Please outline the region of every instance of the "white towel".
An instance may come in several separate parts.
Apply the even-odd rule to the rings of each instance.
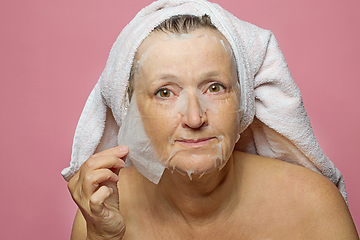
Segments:
[[[112,48],[105,68],[98,82],[91,93],[84,108],[75,133],[70,166],[62,171],[63,177],[68,181],[89,157],[95,153],[117,145],[117,136],[126,112],[124,98],[132,64],[135,53],[140,44],[154,28],[166,19],[174,15],[187,14],[199,16],[206,14],[210,16],[212,22],[227,39],[233,49],[238,68],[244,113],[240,123],[242,131],[240,140],[236,146],[237,150],[286,161],[306,167],[327,177],[338,187],[345,200],[347,200],[345,185],[341,173],[325,155],[320,148],[315,138],[306,112],[304,108],[300,92],[291,76],[285,60],[272,33],[268,31],[238,19],[218,5],[204,0],[161,0],[153,3],[140,11],[130,23],[123,29]]]

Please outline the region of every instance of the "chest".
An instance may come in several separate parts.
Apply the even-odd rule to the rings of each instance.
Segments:
[[[194,239],[206,240],[217,239],[269,239],[311,239],[307,233],[308,229],[306,222],[309,214],[298,206],[297,202],[290,198],[287,191],[269,191],[268,188],[260,186],[251,187],[257,191],[248,191],[242,199],[242,203],[235,207],[230,214],[226,214],[220,217],[210,220],[204,219],[195,223],[186,221],[170,209],[160,214],[156,205],[150,205],[148,200],[140,191],[142,188],[136,185],[136,181],[128,181],[125,179],[120,182],[124,183],[120,189],[120,208],[126,224],[126,233],[123,239],[159,240],[164,239]]]
[[[190,224],[183,221],[176,221],[170,216],[160,219],[149,216],[140,214],[141,217],[129,216],[125,217],[127,229],[124,239],[137,239],[150,240],[154,239],[158,240],[165,239],[167,240],[172,239],[206,240],[217,239],[240,239],[244,240],[263,239],[309,239],[306,233],[306,224],[302,224],[297,217],[280,218],[279,214],[254,212],[250,215],[236,215],[227,219],[220,219],[211,223],[204,222],[203,224]]]

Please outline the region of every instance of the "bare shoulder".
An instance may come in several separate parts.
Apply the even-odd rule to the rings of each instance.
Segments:
[[[251,154],[240,152],[235,152],[235,161],[239,159],[240,168],[246,169],[248,173],[255,177],[264,184],[268,183],[273,185],[275,184],[281,188],[285,188],[288,192],[288,194],[300,194],[302,197],[302,201],[311,200],[315,204],[317,200],[326,201],[325,199],[337,199],[345,203],[340,193],[335,185],[328,179],[322,175],[316,172],[303,167],[283,161]]]
[[[306,168],[282,161],[244,153],[236,152],[234,156],[235,165],[244,172],[247,176],[253,187],[258,188],[254,192],[253,196],[257,196],[261,198],[264,205],[264,196],[265,194],[269,205],[274,206],[274,211],[284,219],[291,223],[301,224],[302,229],[296,229],[307,235],[306,239],[359,239],[353,222],[347,206],[342,196],[335,185],[328,179],[322,175]],[[278,213],[280,211],[284,214]]]

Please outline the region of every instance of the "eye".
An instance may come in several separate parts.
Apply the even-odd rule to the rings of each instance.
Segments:
[[[160,88],[162,89],[157,90],[155,94],[155,95],[160,97],[163,98],[168,98],[174,95],[173,92],[172,92],[169,90],[165,88]]]
[[[218,83],[214,84],[213,84],[208,88],[207,92],[214,93],[215,93],[219,92],[225,89],[224,86]]]

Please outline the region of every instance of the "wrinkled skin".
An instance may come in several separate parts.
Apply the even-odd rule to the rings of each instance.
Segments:
[[[123,160],[128,152],[127,147],[123,146],[121,147],[117,147],[95,154],[84,163],[74,177],[69,181],[68,186],[74,200],[78,206],[87,223],[87,231],[88,239],[119,239],[125,234],[125,225],[122,217],[119,211],[119,197],[117,183],[119,179],[118,175],[121,168],[123,168],[125,164]]]
[[[240,122],[241,113],[239,105],[240,93],[235,62],[231,54],[231,49],[225,38],[218,31],[201,29],[193,32],[186,37],[160,32],[153,32],[142,44],[137,51],[138,63],[138,69],[135,75],[135,93],[139,110],[142,117],[145,129],[164,165],[169,168],[184,172],[198,174],[204,174],[223,167],[229,158],[239,137],[238,126]]]

